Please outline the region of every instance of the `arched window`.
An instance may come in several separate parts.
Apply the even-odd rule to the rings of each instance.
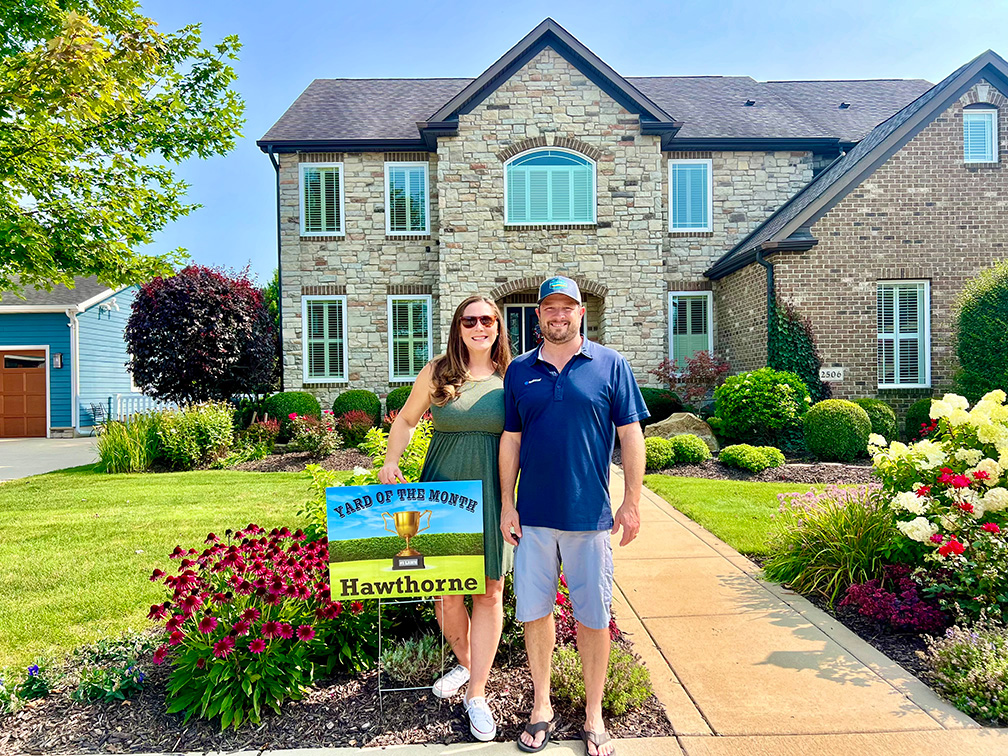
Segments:
[[[510,224],[558,224],[595,222],[595,163],[575,153],[557,149],[546,149],[523,153],[505,164],[505,223]]]

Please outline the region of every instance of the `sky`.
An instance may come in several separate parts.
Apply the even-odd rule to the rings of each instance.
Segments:
[[[551,17],[622,76],[740,75],[760,80],[898,78],[923,78],[935,83],[988,48],[1008,58],[1008,2],[980,0],[971,3],[892,0],[881,2],[752,1],[664,2],[530,2],[515,0],[500,5],[481,1],[408,3],[392,0],[373,5],[365,2],[289,0],[147,0],[142,9],[166,32],[201,23],[204,45],[212,45],[228,34],[237,34],[242,43],[235,87],[246,102],[244,134],[231,153],[203,161],[194,159],[176,167],[176,174],[190,184],[187,199],[203,206],[161,231],[146,252],[185,248],[193,262],[239,270],[247,266],[262,285],[271,279],[277,260],[275,174],[268,157],[254,144],[315,78],[374,78],[477,77],[546,17]]]

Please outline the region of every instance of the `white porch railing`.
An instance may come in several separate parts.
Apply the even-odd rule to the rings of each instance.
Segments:
[[[109,399],[109,405],[113,420],[123,420],[135,415],[157,410],[175,407],[173,403],[160,402],[148,396],[141,394],[117,394]]]

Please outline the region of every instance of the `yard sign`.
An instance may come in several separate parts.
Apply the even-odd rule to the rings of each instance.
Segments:
[[[485,590],[485,577],[483,543],[482,481],[454,481],[410,484],[332,487],[326,489],[327,524],[331,599],[415,597],[451,594],[482,594]]]

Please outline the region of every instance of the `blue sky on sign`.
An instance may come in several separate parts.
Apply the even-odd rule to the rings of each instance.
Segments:
[[[211,44],[228,34],[238,34],[243,44],[236,87],[247,103],[244,137],[228,156],[186,162],[177,173],[191,184],[188,198],[204,206],[162,231],[152,244],[155,252],[184,246],[195,262],[238,269],[248,266],[263,284],[276,268],[275,175],[269,159],[254,145],[314,78],[476,77],[547,16],[552,17],[623,76],[696,75],[745,75],[760,80],[808,79],[923,78],[935,83],[988,48],[1008,58],[1008,2],[984,0],[966,3],[889,0],[874,2],[753,2],[749,0],[669,3],[641,0],[632,3],[570,2],[417,2],[349,3],[344,0],[271,2],[260,0],[150,0],[142,6],[164,32],[192,23],[202,23],[204,42]]]
[[[483,520],[481,507],[477,505],[472,513],[458,507],[442,502],[400,500],[400,492],[417,486],[413,485],[335,487],[327,489],[327,510],[329,526],[329,540],[344,540],[395,535],[386,530],[385,522],[392,531],[395,527],[393,516],[382,518],[383,513],[393,514],[397,512],[431,510],[429,533],[463,533],[482,532]],[[482,492],[482,483],[472,481],[459,481],[427,484],[430,488],[443,492],[456,493],[471,499],[479,497]],[[347,503],[359,500],[364,503],[363,496],[371,496],[371,506],[360,510],[351,504],[351,509],[347,509]],[[377,503],[377,495],[390,493],[393,498],[392,503]],[[429,516],[423,513],[419,527],[426,528]],[[334,511],[334,507],[343,507],[344,517]]]

